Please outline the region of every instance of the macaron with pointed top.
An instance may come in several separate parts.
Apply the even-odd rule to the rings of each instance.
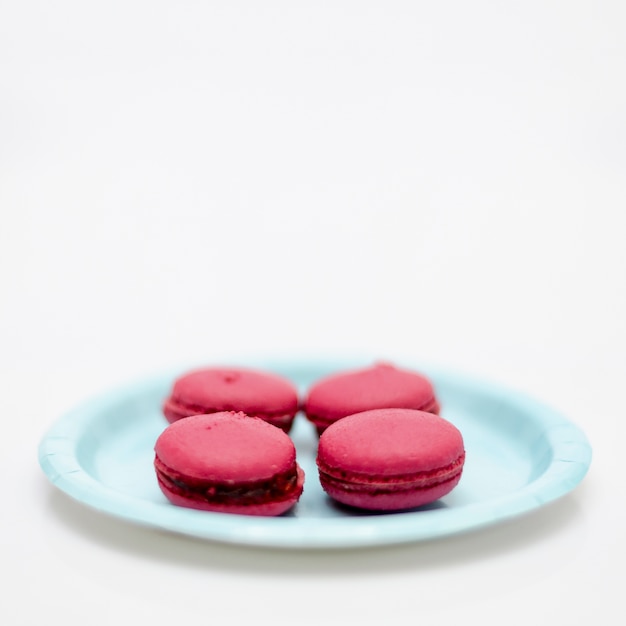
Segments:
[[[281,430],[258,418],[248,416],[240,412],[221,412],[207,415],[191,416],[174,422],[163,431],[155,443],[155,468],[159,487],[170,502],[179,506],[208,511],[258,516],[276,516],[286,512],[295,505],[303,491],[304,473],[297,463],[295,446],[289,436]]]
[[[191,371],[179,377],[174,383],[169,396],[163,404],[163,413],[170,423],[192,415],[213,413],[227,411],[240,411],[263,420],[289,433],[298,409],[299,401],[297,389],[290,381],[273,373],[244,368],[208,367]]]
[[[309,389],[303,404],[306,418],[314,424],[319,434],[336,421],[354,413],[383,408],[405,408],[425,411],[438,414],[440,409],[433,384],[426,376],[417,372],[396,367],[388,363],[378,363],[372,366],[362,369],[338,372],[317,381]]]
[[[347,416],[329,427],[320,436],[316,461],[321,485],[331,498],[343,504],[365,510],[382,511],[394,511],[410,509],[434,502],[451,492],[460,481],[465,461],[465,452],[462,434],[453,424],[435,414],[409,409],[379,409]]]

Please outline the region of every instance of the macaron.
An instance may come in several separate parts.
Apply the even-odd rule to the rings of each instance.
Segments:
[[[277,516],[287,511],[295,505],[303,491],[304,474],[296,461],[295,447],[289,436],[281,430],[258,418],[248,416],[240,412],[221,412],[207,415],[192,416],[177,421],[168,426],[156,440],[154,465],[159,487],[169,501],[179,506],[208,511],[259,516]]]
[[[439,414],[440,406],[435,394],[434,386],[426,376],[414,371],[398,368],[388,363],[378,363],[372,366],[362,369],[338,372],[319,380],[311,385],[304,400],[303,407],[306,418],[314,424],[319,435],[334,422],[349,415],[364,411],[382,408],[409,408]]]
[[[415,508],[438,500],[454,489],[461,477],[465,460],[464,442],[461,432],[450,422],[435,414],[416,410],[391,408],[368,411],[345,417],[329,427],[320,436],[316,461],[321,485],[326,493],[336,501],[356,508],[375,511],[395,511]]]
[[[163,413],[170,423],[192,415],[213,413],[227,411],[240,411],[263,420],[287,432],[291,429],[299,404],[298,390],[289,380],[272,373],[243,368],[209,367],[191,371],[179,377],[174,383],[169,396],[164,402]]]

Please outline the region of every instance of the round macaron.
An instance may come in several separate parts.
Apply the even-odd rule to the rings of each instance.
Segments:
[[[317,381],[309,388],[303,407],[307,419],[313,423],[320,434],[333,423],[349,415],[364,411],[382,408],[406,408],[438,413],[440,408],[433,385],[427,377],[416,372],[398,368],[386,363],[380,363],[368,368],[337,373]]]
[[[169,396],[163,406],[163,413],[170,423],[192,415],[229,411],[240,411],[263,420],[288,432],[291,427],[298,408],[299,401],[297,389],[290,381],[272,373],[240,368],[212,367],[195,370],[185,374],[176,380]]]
[[[154,464],[159,486],[166,497],[175,505],[209,511],[249,515],[272,516],[280,515],[294,506],[303,491],[304,473],[296,462],[295,446],[288,435],[260,419],[248,416],[240,412],[221,412],[208,415],[191,416],[175,422],[166,428],[156,441]]]
[[[348,416],[329,427],[320,437],[317,456],[317,463],[321,485],[329,496],[340,503],[366,510],[391,511],[409,509],[433,502],[449,493],[460,481],[465,459],[465,453],[462,435],[454,425],[435,414],[408,409],[379,409]]]

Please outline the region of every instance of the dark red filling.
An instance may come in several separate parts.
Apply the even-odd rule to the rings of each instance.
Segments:
[[[155,466],[158,479],[168,490],[186,498],[204,501],[215,504],[229,504],[235,501],[240,505],[255,505],[287,498],[297,488],[297,471],[295,466],[287,472],[273,477],[269,480],[251,483],[229,484],[217,483],[192,479],[187,481],[179,475],[171,476],[177,473],[171,471],[155,457]]]

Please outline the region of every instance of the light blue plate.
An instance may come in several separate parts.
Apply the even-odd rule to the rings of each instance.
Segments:
[[[432,378],[442,405],[442,416],[458,426],[464,437],[467,457],[462,480],[450,494],[434,504],[409,512],[385,514],[355,514],[332,504],[319,485],[315,463],[317,436],[303,416],[298,414],[291,434],[297,447],[298,461],[306,473],[305,490],[295,509],[282,517],[266,518],[202,512],[174,506],[167,501],[158,488],[153,468],[153,444],[167,424],[159,409],[178,372],[148,380],[100,396],[63,416],[42,439],[39,449],[40,466],[54,485],[84,505],[132,522],[205,539],[240,544],[280,547],[317,548],[368,546],[425,540],[479,528],[531,511],[570,492],[584,477],[591,461],[591,447],[581,430],[553,410],[527,397],[495,385],[456,374],[419,368]],[[279,365],[263,362],[260,366],[291,378],[303,392],[311,382],[326,374],[346,368],[347,364],[291,363]]]

